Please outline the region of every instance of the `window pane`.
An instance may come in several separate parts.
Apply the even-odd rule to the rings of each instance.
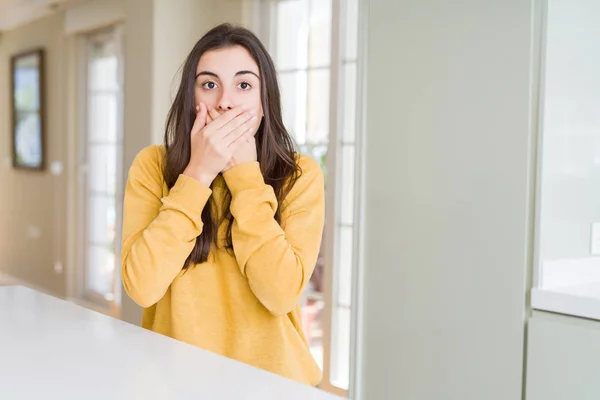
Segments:
[[[357,58],[357,38],[358,31],[357,27],[358,23],[358,8],[359,0],[344,0],[342,2],[345,13],[344,23],[345,27],[345,51],[343,57],[345,60]]]
[[[115,237],[115,222],[116,218],[115,203],[115,199],[107,196],[90,196],[89,201],[88,222],[89,220],[88,241],[95,244],[106,244],[112,248]]]
[[[14,144],[14,149],[17,162],[22,165],[36,168],[41,166],[43,161],[42,154],[43,153],[42,142],[41,124],[42,122],[39,112],[17,112],[16,128],[16,132]]]
[[[324,304],[323,300],[315,296],[306,296],[302,305],[303,330],[306,336],[311,353],[320,368],[323,368],[323,331],[322,323]]]
[[[109,194],[116,194],[116,187],[117,145],[91,145],[89,148],[89,189],[94,192],[99,192]]]
[[[115,257],[112,246],[107,245],[105,246],[88,246],[87,259],[88,268],[86,272],[86,289],[99,293],[109,300],[112,300],[112,285],[113,273],[115,266]]]
[[[332,4],[331,0],[311,0],[310,9],[310,32],[309,55],[309,65],[312,67],[325,66],[329,66],[331,57],[331,44]]]
[[[356,63],[349,63],[344,65],[343,69],[344,91],[343,99],[344,105],[343,111],[344,125],[342,128],[343,132],[343,140],[347,143],[352,143],[355,141],[356,119]]]
[[[345,145],[342,149],[342,154],[341,189],[342,193],[341,200],[341,222],[345,224],[353,224],[354,202],[355,164],[355,147],[352,145]]]
[[[307,87],[307,75],[305,71],[299,71],[301,72],[281,73],[282,110],[285,125],[299,145],[306,143],[306,109]]]
[[[350,309],[343,307],[335,307],[333,310],[333,334],[331,342],[332,343],[331,366],[331,383],[335,386],[347,390],[349,386],[350,352],[350,333],[351,329],[350,318],[351,316]]]
[[[329,101],[330,85],[329,70],[318,70],[314,71],[310,71],[308,77],[308,93],[309,97],[308,106],[307,139],[308,143],[316,144],[327,143],[329,134]]]
[[[108,93],[91,93],[89,97],[88,118],[88,123],[89,141],[94,142],[115,142],[117,138],[117,103],[116,94]]]
[[[308,5],[307,0],[287,0],[277,2],[277,9],[276,62],[278,70],[305,68],[307,64],[308,48]]]
[[[318,145],[310,148],[309,153],[320,165],[322,170],[326,173],[326,165],[327,151],[328,149],[326,144],[322,144],[324,145]]]
[[[15,71],[13,77],[17,89],[14,95],[14,99],[17,110],[26,111],[39,111],[40,101],[38,91],[40,87],[39,64],[40,60],[36,54],[32,54],[28,56],[17,58],[15,64]]]
[[[342,305],[347,307],[351,306],[352,271],[353,249],[353,228],[342,226],[340,229],[339,266],[337,276],[337,291],[338,305]]]
[[[89,65],[89,90],[100,90],[104,91],[108,90],[113,91],[118,89],[118,78],[117,73],[118,69],[115,45],[113,41],[108,41],[104,42],[98,42],[90,44],[91,58]]]

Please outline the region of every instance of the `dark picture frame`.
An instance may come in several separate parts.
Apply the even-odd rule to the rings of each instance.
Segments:
[[[17,169],[39,171],[44,171],[46,162],[45,157],[45,103],[44,94],[45,58],[44,49],[39,48],[17,54],[11,57],[11,100],[12,118],[11,135],[12,159],[13,167]]]

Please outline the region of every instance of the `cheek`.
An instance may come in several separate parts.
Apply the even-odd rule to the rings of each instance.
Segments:
[[[195,101],[195,105],[198,105],[200,103],[204,103],[204,104],[212,107],[216,107],[216,96],[212,93],[201,89],[203,88],[195,88],[195,95],[194,93]]]
[[[264,114],[263,108],[262,107],[262,103],[260,99],[260,97],[254,105],[253,109],[256,113],[257,117],[255,128],[255,132],[256,132],[262,121]]]
[[[261,98],[260,97],[260,93],[257,94],[259,95],[254,94],[251,101],[251,109],[255,111],[258,116],[261,117],[264,115]]]

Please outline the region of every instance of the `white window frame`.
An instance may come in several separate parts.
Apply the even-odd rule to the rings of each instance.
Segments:
[[[339,245],[341,192],[341,155],[343,144],[342,132],[343,122],[344,77],[341,71],[345,29],[342,14],[344,0],[332,0],[332,29],[330,75],[330,128],[327,158],[328,183],[326,203],[325,254],[324,289],[325,307],[323,319],[323,379],[319,387],[324,390],[346,397],[356,399],[359,392],[357,378],[360,374],[360,339],[362,312],[360,300],[362,276],[362,251],[364,239],[362,233],[363,220],[364,144],[363,136],[364,128],[364,98],[365,88],[364,81],[366,34],[364,18],[367,8],[364,1],[359,0],[356,69],[356,109],[354,150],[354,162],[353,244],[350,319],[350,365],[348,390],[335,386],[331,381],[331,372],[333,349],[331,339],[334,326],[333,321],[335,302],[338,290],[335,277],[338,273],[339,257]],[[252,26],[267,48],[272,49],[276,32],[276,17],[273,11],[273,3],[286,0],[256,0]]]

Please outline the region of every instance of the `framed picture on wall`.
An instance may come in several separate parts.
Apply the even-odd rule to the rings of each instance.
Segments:
[[[11,94],[12,116],[12,156],[14,168],[29,170],[43,170],[45,166],[44,138],[45,134],[44,117],[44,49],[37,49],[15,55],[11,59]]]

